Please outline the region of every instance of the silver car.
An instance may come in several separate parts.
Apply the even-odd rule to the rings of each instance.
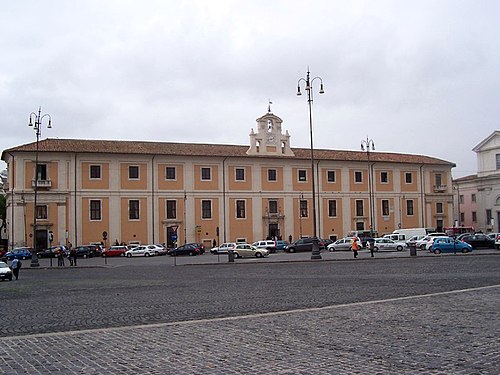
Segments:
[[[375,238],[374,245],[374,251],[401,251],[406,247],[406,243],[404,242],[396,242],[388,238]]]
[[[236,258],[245,257],[258,257],[256,258],[266,257],[269,255],[270,251],[264,248],[258,248],[252,245],[248,244],[237,244],[235,248],[234,247],[233,252]]]
[[[140,256],[144,256],[147,257],[156,255],[155,251],[152,249],[148,248],[148,246],[143,246],[141,245],[125,252],[126,257]]]
[[[352,244],[354,237],[346,237],[344,238],[339,239],[336,241],[328,245],[327,248],[330,252],[336,251],[340,251],[344,250],[346,251],[351,250]],[[362,248],[362,243],[360,239],[358,237],[358,243],[360,248]]]

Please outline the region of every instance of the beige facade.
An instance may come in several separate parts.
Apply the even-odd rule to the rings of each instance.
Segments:
[[[311,166],[310,149],[290,148],[290,135],[282,130],[282,120],[270,112],[257,119],[257,132],[251,131],[249,146],[155,142],[101,141],[58,139],[46,139],[39,142],[39,164],[37,237],[41,247],[47,247],[47,233],[52,230],[54,237],[53,244],[81,244],[103,241],[103,232],[107,232],[107,242],[180,244],[186,242],[202,242],[209,246],[214,241],[253,241],[276,236],[286,240],[313,235]],[[451,173],[453,163],[425,156],[377,152],[370,153],[370,167],[365,151],[315,150],[318,236],[322,238],[341,238],[350,230],[369,229],[371,220],[379,234],[391,232],[400,227],[440,227],[453,225]],[[5,149],[1,158],[8,163],[7,204],[7,217],[10,246],[32,245],[33,220],[35,143]],[[372,171],[373,193],[370,199],[368,179]],[[373,205],[374,217],[370,219],[370,200]]]

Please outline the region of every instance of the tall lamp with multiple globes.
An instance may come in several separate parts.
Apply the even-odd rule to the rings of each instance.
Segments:
[[[38,184],[38,164],[39,146],[39,142],[41,135],[41,129],[44,119],[48,119],[47,128],[51,128],[51,116],[48,114],[41,114],[41,107],[39,107],[38,113],[32,112],[29,117],[29,122],[28,126],[33,127],[36,135],[36,145],[34,173],[34,194],[33,217],[33,250],[30,267],[39,267],[38,257],[36,252],[37,248],[37,206]]]
[[[373,178],[372,167],[370,161],[370,150],[374,151],[375,149],[374,140],[368,138],[361,140],[361,150],[366,151],[367,155],[368,169],[369,195],[369,210],[370,216],[369,220],[370,224],[370,232],[372,236],[374,229],[373,217],[374,219],[373,190]]]
[[[322,78],[318,77],[310,78],[310,72],[308,68],[306,78],[299,78],[297,86],[297,94],[298,96],[302,95],[300,88],[302,81],[305,86],[304,88],[307,92],[307,97],[309,113],[310,146],[311,164],[312,202],[313,224],[313,239],[311,259],[322,259],[319,246],[319,241],[317,235],[317,227],[316,204],[315,178],[314,159],[313,134],[312,106],[313,98],[313,84],[316,80],[320,82],[319,95],[324,93]]]

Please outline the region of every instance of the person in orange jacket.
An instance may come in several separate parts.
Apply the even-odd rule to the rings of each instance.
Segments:
[[[357,258],[358,254],[359,246],[357,238],[355,237],[353,240],[351,247],[354,255],[354,258]]]

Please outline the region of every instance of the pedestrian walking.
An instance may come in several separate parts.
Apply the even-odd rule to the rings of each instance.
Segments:
[[[353,240],[351,247],[353,252],[354,258],[357,258],[358,254],[359,246],[357,238],[355,237]]]
[[[56,254],[57,256],[58,262],[58,266],[63,266],[65,265],[64,258],[64,253],[61,247],[59,247]]]
[[[22,268],[22,263],[19,259],[15,258],[14,258],[11,264],[11,267],[16,280],[18,280],[19,273],[21,266]]]
[[[70,266],[77,266],[77,252],[75,248],[72,248],[70,251],[69,256],[70,262]]]
[[[369,243],[369,246],[371,257],[374,257],[374,249],[375,241],[374,239],[370,239],[368,243]]]

